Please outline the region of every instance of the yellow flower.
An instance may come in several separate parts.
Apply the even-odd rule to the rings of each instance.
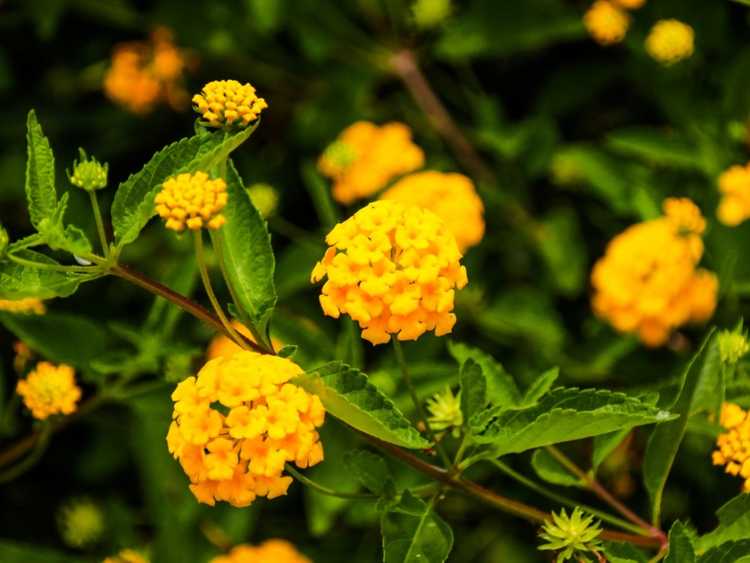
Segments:
[[[353,124],[344,130],[333,144],[329,146],[318,161],[318,166],[321,173],[333,180],[333,198],[343,204],[350,204],[359,199],[372,196],[394,178],[418,169],[424,165],[424,152],[411,141],[411,129],[401,123],[388,123],[380,127],[370,122],[361,121]]]
[[[228,554],[220,556],[214,557],[210,563],[312,563],[312,561],[297,551],[291,543],[281,539],[269,539],[257,546],[245,545],[240,545],[233,548]]]
[[[737,330],[724,330],[718,333],[717,338],[720,356],[722,362],[729,365],[735,365],[750,349],[750,344],[745,333],[740,326]]]
[[[694,50],[694,32],[692,27],[675,19],[665,19],[657,22],[652,28],[646,39],[645,46],[647,51],[652,58],[666,65],[670,65],[690,57]]]
[[[174,110],[181,110],[186,106],[187,94],[182,85],[182,74],[187,64],[187,56],[173,44],[171,31],[162,27],[156,29],[151,35],[150,40],[125,43],[116,46],[113,53],[110,67],[105,76],[103,86],[106,95],[116,103],[133,113],[142,115],[151,111],[160,101],[166,101]]]
[[[434,28],[438,26],[451,16],[453,9],[451,0],[416,0],[411,8],[414,21],[419,28],[424,29]]]
[[[485,225],[483,217],[484,208],[472,181],[462,174],[431,171],[424,171],[409,175],[401,179],[380,196],[381,199],[398,201],[406,205],[413,205],[430,210],[443,220],[446,226],[453,234],[461,252],[479,243],[484,235]]]
[[[641,8],[646,2],[646,0],[614,0],[614,3],[620,7],[625,9],[632,10]]]
[[[207,362],[196,377],[189,377],[178,385],[172,396],[174,403],[173,421],[167,435],[168,450],[180,463],[191,482],[190,488],[199,502],[212,505],[217,501],[225,501],[237,507],[247,506],[259,496],[274,498],[285,494],[292,479],[282,473],[287,461],[303,468],[317,464],[323,459],[323,449],[316,429],[323,424],[325,412],[320,399],[288,381],[303,371],[289,359],[242,350],[230,355],[217,357]],[[222,411],[213,406],[218,402]]]
[[[624,38],[630,25],[630,16],[624,11],[608,0],[596,0],[585,14],[583,18],[584,24],[588,31],[595,41],[602,45],[609,45],[621,42]]]
[[[79,548],[93,544],[100,539],[104,530],[104,515],[100,507],[90,500],[83,498],[70,500],[61,508],[58,514],[59,529],[64,542],[70,547]]]
[[[221,213],[228,200],[225,181],[220,178],[211,180],[206,173],[198,171],[192,174],[184,173],[171,177],[164,182],[161,192],[155,197],[155,209],[157,214],[165,220],[167,228],[181,233],[186,227],[191,230],[199,230],[203,227],[215,230],[221,227],[225,222],[225,218]]]
[[[40,362],[29,374],[26,379],[18,381],[16,391],[22,398],[25,405],[31,412],[34,418],[42,420],[53,414],[72,414],[76,409],[76,404],[81,396],[81,389],[76,385],[73,368],[64,364],[57,366],[48,362]]]
[[[715,308],[718,284],[715,274],[697,267],[703,252],[702,234],[705,228],[705,222],[698,209],[690,200],[669,198],[664,203],[665,216],[631,226],[609,243],[605,255],[594,266],[591,278],[594,291],[592,305],[596,314],[610,322],[615,329],[621,332],[634,333],[648,346],[659,346],[665,343],[673,330],[683,324],[709,320]]]
[[[746,492],[750,491],[750,419],[742,408],[734,404],[726,403],[722,406],[721,419],[721,424],[727,431],[717,436],[716,449],[712,454],[712,461],[714,465],[724,465],[726,473],[735,476],[739,475],[744,479],[743,488]]]
[[[0,299],[0,311],[4,311],[12,313],[31,314],[35,314],[40,315],[45,313],[46,309],[44,304],[41,300],[34,298],[25,298],[17,300],[8,300]]]
[[[464,423],[464,418],[461,410],[460,397],[460,393],[454,396],[449,386],[444,391],[436,394],[427,401],[427,407],[429,414],[428,421],[432,429],[439,432],[450,429],[456,438],[460,433],[460,429]]]
[[[718,183],[721,199],[717,212],[718,219],[727,226],[736,226],[750,217],[750,163],[743,165],[734,165],[727,169],[719,176]]]
[[[440,336],[451,332],[456,320],[453,310],[455,288],[462,289],[467,283],[467,275],[455,239],[438,217],[430,211],[388,200],[382,200],[370,204],[336,227],[325,237],[329,247],[321,261],[316,264],[311,276],[312,283],[328,278],[322,288],[320,303],[325,314],[337,319],[343,312],[359,323],[363,338],[374,344],[387,343],[395,333],[399,340],[414,340],[429,330]]]
[[[116,555],[108,557],[103,560],[103,563],[149,563],[149,559],[145,557],[142,553],[132,549],[124,549]]]
[[[258,118],[262,110],[268,107],[265,99],[257,97],[255,88],[248,83],[243,84],[235,80],[218,80],[207,83],[199,94],[194,95],[192,100],[194,109],[210,127],[220,127],[237,125],[243,128]]]

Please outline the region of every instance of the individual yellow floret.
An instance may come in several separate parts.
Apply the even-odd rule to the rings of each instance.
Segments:
[[[621,42],[624,38],[630,25],[630,16],[623,10],[608,0],[596,0],[585,14],[583,18],[584,24],[589,33],[595,41],[602,45],[609,45]]]
[[[202,89],[200,94],[196,94],[192,100],[194,109],[210,127],[238,126],[243,127],[256,120],[264,109],[268,107],[265,99],[258,97],[255,88],[247,82],[243,84],[235,80],[218,80],[207,83]]]
[[[165,220],[166,227],[181,233],[186,227],[191,230],[199,230],[204,227],[214,230],[224,225],[226,219],[221,212],[227,203],[228,199],[226,188],[226,183],[222,178],[212,179],[204,172],[199,171],[192,174],[186,173],[171,177],[164,182],[162,189],[156,196],[154,201],[156,213]]]
[[[353,124],[344,130],[333,144],[329,146],[318,161],[319,171],[334,181],[332,193],[335,200],[343,204],[350,204],[359,199],[370,197],[383,188],[395,177],[414,171],[424,165],[424,152],[411,141],[411,130],[402,123],[388,123],[380,127],[370,122],[361,121]]]
[[[439,218],[430,211],[389,200],[382,200],[370,204],[333,229],[325,238],[329,247],[321,261],[316,264],[311,276],[312,283],[328,278],[321,290],[320,303],[325,314],[335,318],[344,313],[359,323],[363,338],[374,344],[387,343],[395,333],[399,340],[414,340],[429,330],[439,336],[450,333],[456,321],[453,311],[455,289],[462,289],[467,283],[466,269],[460,262],[461,255],[454,237]]]
[[[149,563],[149,559],[144,555],[138,551],[131,549],[123,549],[116,555],[108,557],[103,560],[103,563]]]
[[[236,546],[227,554],[213,558],[210,563],[312,563],[312,561],[297,551],[293,545],[285,540],[279,539],[269,539],[257,546],[245,545]]]
[[[45,313],[46,309],[44,304],[41,300],[34,298],[24,298],[16,300],[8,300],[0,299],[0,311],[4,311],[12,313],[29,314],[33,314],[40,315]]]
[[[721,424],[727,431],[717,436],[716,449],[712,454],[712,461],[714,465],[724,465],[726,473],[736,476],[738,475],[744,479],[743,490],[749,493],[750,489],[750,420],[744,410],[736,404],[726,403],[722,406],[721,419]]]
[[[659,21],[653,26],[646,39],[645,46],[647,51],[652,58],[666,65],[670,65],[690,57],[694,50],[694,32],[692,27],[675,19],[666,19]]]
[[[664,344],[673,330],[684,324],[703,322],[711,317],[715,308],[719,282],[713,273],[697,267],[703,252],[703,243],[700,235],[705,228],[705,222],[696,206],[688,200],[671,198],[664,202],[665,216],[631,226],[609,243],[605,255],[594,266],[591,279],[594,292],[592,303],[595,313],[608,321],[618,331],[637,334],[647,346],[658,346]]]
[[[380,196],[380,199],[397,201],[407,205],[412,205],[428,209],[441,218],[446,226],[454,235],[460,251],[464,252],[481,241],[484,234],[485,226],[483,215],[484,207],[471,180],[462,174],[431,171],[424,171],[409,175],[401,179]]]
[[[717,211],[717,217],[724,224],[732,227],[738,225],[750,217],[750,163],[743,165],[732,165],[719,176],[718,185],[721,198]]]
[[[34,418],[42,420],[54,414],[72,414],[76,409],[76,404],[81,396],[81,389],[76,385],[73,367],[63,364],[57,365],[47,362],[40,362],[29,374],[25,379],[19,381],[16,388],[17,392],[22,398],[25,405],[31,412]]]
[[[240,507],[249,505],[259,496],[274,498],[285,494],[293,479],[283,474],[285,463],[293,463],[302,469],[316,464],[323,460],[323,449],[316,429],[323,424],[325,411],[318,397],[289,382],[293,378],[302,373],[301,368],[288,359],[244,350],[229,356],[221,356],[207,362],[195,377],[190,377],[181,382],[172,394],[174,405],[173,420],[167,435],[168,450],[179,462],[191,482],[190,488],[198,501],[212,505],[218,500]]]

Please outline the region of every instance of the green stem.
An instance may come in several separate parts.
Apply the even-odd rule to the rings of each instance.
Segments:
[[[20,265],[46,270],[70,273],[84,273],[91,274],[95,273],[96,268],[89,266],[79,266],[69,265],[51,264],[38,262],[21,258],[11,252],[7,256],[12,261]]]
[[[96,193],[95,191],[88,191],[95,220],[97,230],[105,259],[109,257],[109,244],[108,244],[101,213]]]
[[[9,482],[19,477],[33,467],[41,458],[46,450],[53,429],[49,422],[45,422],[38,434],[38,438],[33,442],[33,449],[28,456],[13,466],[0,473],[0,484]]]
[[[446,467],[452,466],[450,459],[447,454],[442,445],[437,439],[430,425],[417,394],[411,378],[401,345],[399,340],[394,336],[392,339],[395,355],[403,378],[415,407],[418,417],[423,424],[431,441],[433,442]]]
[[[578,506],[602,520],[608,522],[625,530],[633,532],[640,535],[647,536],[651,535],[649,531],[617,517],[584,504],[577,502],[562,495],[556,493],[517,472],[505,463],[499,460],[490,460],[490,462],[507,475],[533,491],[554,501],[573,508]]]
[[[377,495],[369,493],[348,492],[336,491],[318,483],[310,479],[300,472],[295,469],[291,464],[286,464],[286,471],[299,481],[310,488],[324,495],[340,498],[349,499],[374,499],[378,498]]]
[[[241,347],[247,349],[245,339],[241,338],[232,326],[225,314],[216,296],[210,281],[210,277],[207,269],[203,250],[202,231],[199,230],[194,232],[195,251],[200,273],[204,288],[215,312],[225,329],[232,339]]]

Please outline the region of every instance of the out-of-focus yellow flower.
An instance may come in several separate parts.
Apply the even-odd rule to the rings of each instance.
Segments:
[[[427,409],[429,413],[428,421],[432,430],[439,432],[447,430],[452,430],[454,437],[457,437],[464,422],[464,418],[461,410],[460,393],[455,396],[449,386],[443,392],[437,393],[427,401]]]
[[[210,563],[312,563],[312,561],[297,551],[293,545],[286,540],[278,539],[270,539],[257,546],[245,545],[240,545],[235,547],[227,554],[213,558]]]
[[[428,210],[407,206],[395,201],[382,200],[370,204],[336,227],[325,237],[329,247],[323,258],[314,268],[311,277],[313,283],[328,278],[322,288],[320,302],[325,314],[337,319],[343,312],[359,323],[363,338],[374,344],[387,343],[395,333],[399,340],[414,340],[429,330],[439,336],[450,333],[456,321],[453,311],[455,288],[461,289],[468,283],[466,269],[460,262],[461,255],[454,237],[437,216]]]
[[[81,391],[76,382],[73,368],[65,364],[57,365],[47,362],[40,362],[29,374],[27,378],[19,381],[16,388],[17,392],[22,398],[25,405],[31,412],[34,418],[42,420],[53,414],[72,414],[76,409],[76,404],[81,396]]]
[[[750,163],[743,165],[733,165],[723,172],[718,178],[718,187],[721,194],[721,200],[717,210],[717,217],[724,224],[732,227],[738,225],[750,217]]]
[[[726,403],[722,406],[721,419],[721,424],[727,431],[718,436],[716,444],[717,449],[712,453],[712,461],[714,465],[724,465],[726,473],[735,476],[739,475],[744,479],[743,490],[750,493],[750,420],[744,410],[736,404]]]
[[[179,384],[172,395],[174,403],[173,421],[167,435],[168,450],[180,463],[191,482],[190,488],[198,501],[212,505],[218,500],[240,507],[249,505],[259,496],[274,498],[285,494],[293,478],[283,475],[285,463],[290,462],[304,469],[323,460],[323,449],[316,428],[323,425],[325,410],[318,397],[289,382],[294,377],[302,373],[301,368],[288,359],[244,350],[227,357],[219,357],[207,362],[195,377],[189,377]],[[222,410],[213,407],[217,402]]]
[[[25,298],[17,300],[8,300],[0,299],[0,311],[4,311],[12,313],[29,314],[33,314],[40,315],[45,313],[46,309],[44,304],[41,300],[34,298]]]
[[[274,214],[278,205],[279,199],[278,193],[274,187],[266,183],[257,183],[247,187],[247,193],[252,202],[263,218],[268,218]]]
[[[100,507],[89,499],[82,498],[71,500],[61,507],[58,516],[58,522],[61,535],[66,545],[76,548],[80,548],[91,545],[100,539],[104,531],[104,515]]]
[[[485,225],[483,217],[484,206],[471,180],[462,174],[431,171],[424,171],[409,175],[401,179],[380,196],[380,199],[397,201],[407,205],[413,205],[430,210],[443,220],[446,226],[453,234],[461,252],[479,243],[484,235]]]
[[[212,127],[237,126],[244,127],[258,118],[262,110],[268,107],[267,103],[264,99],[257,96],[255,88],[248,83],[241,83],[235,80],[218,80],[207,83],[203,88],[200,93],[193,96],[192,101],[194,109]]]
[[[647,51],[652,58],[666,65],[670,65],[692,56],[694,49],[694,32],[692,27],[675,19],[664,19],[654,24],[646,39],[645,46]]]
[[[414,21],[419,28],[428,29],[437,27],[451,16],[453,9],[452,0],[416,0],[411,8]]]
[[[697,267],[703,252],[702,233],[706,225],[698,208],[688,199],[671,199],[664,201],[665,216],[633,225],[617,236],[609,243],[605,255],[594,266],[591,277],[594,293],[592,303],[595,313],[607,320],[619,331],[637,334],[647,346],[659,346],[665,343],[673,329],[690,322],[704,322],[710,318],[715,308],[718,284],[715,274]]]
[[[215,230],[224,225],[226,219],[221,212],[229,199],[226,190],[226,183],[222,178],[210,179],[206,173],[201,171],[193,173],[184,173],[171,177],[164,182],[162,189],[154,199],[156,213],[165,220],[167,228],[181,233],[186,227],[191,230],[199,230],[204,227]]]
[[[141,41],[125,43],[115,46],[110,67],[105,75],[103,87],[107,96],[115,102],[134,114],[147,114],[161,101],[166,101],[174,110],[183,110],[189,97],[182,84],[182,76],[188,62],[186,54],[174,45],[171,31],[161,26],[153,32],[149,41]]]
[[[624,9],[633,10],[641,8],[646,2],[646,0],[613,0],[615,4]]]
[[[630,16],[623,10],[608,0],[596,0],[585,14],[583,18],[584,24],[592,38],[601,45],[609,45],[621,42],[624,38],[630,25]]]
[[[206,354],[207,361],[218,357],[228,357],[244,349],[224,334],[219,334],[210,341]],[[246,326],[235,320],[231,324],[234,330],[251,341],[256,342],[254,337]],[[271,338],[272,345],[276,351],[284,345],[277,338]]]
[[[149,559],[140,552],[132,549],[124,549],[116,555],[108,557],[103,560],[103,563],[149,563]]]
[[[380,127],[370,122],[361,121],[353,124],[344,130],[333,144],[329,146],[318,161],[319,171],[334,181],[332,196],[341,204],[350,204],[359,199],[372,196],[394,178],[418,169],[424,165],[424,152],[411,141],[411,130],[402,123],[388,123]]]

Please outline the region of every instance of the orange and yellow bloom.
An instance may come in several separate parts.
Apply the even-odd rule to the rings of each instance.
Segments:
[[[583,17],[584,24],[589,33],[595,41],[602,45],[611,45],[623,41],[630,25],[630,16],[622,9],[609,0],[595,0]]]
[[[262,111],[268,107],[266,100],[257,96],[255,88],[248,83],[241,83],[235,80],[218,80],[207,83],[203,88],[200,93],[193,96],[192,101],[194,110],[201,115],[202,119],[211,127],[228,127],[235,126],[245,127],[257,119]]]
[[[281,539],[269,539],[257,546],[245,545],[236,546],[227,554],[213,558],[210,563],[312,563],[312,561],[297,551],[291,543]]]
[[[41,300],[34,298],[24,298],[16,300],[8,300],[0,299],[0,311],[4,311],[12,313],[25,314],[33,314],[40,315],[45,313],[46,309],[44,304]]]
[[[747,412],[738,405],[731,403],[724,403],[721,412],[720,424],[726,431],[718,436],[715,450],[712,455],[712,461],[714,465],[724,465],[726,473],[735,476],[739,476],[744,479],[743,490],[750,493],[750,420]]]
[[[224,225],[226,219],[221,212],[226,205],[228,200],[225,181],[221,178],[212,179],[204,172],[199,171],[194,173],[184,173],[171,177],[164,182],[162,189],[156,196],[154,201],[156,213],[165,220],[165,226],[169,229],[179,232],[184,231],[186,227],[191,230],[199,230],[204,227],[215,230]]]
[[[750,218],[750,163],[743,165],[733,165],[723,172],[718,179],[718,186],[721,198],[717,211],[718,220],[728,226],[733,227]]]
[[[694,32],[692,27],[675,19],[667,19],[656,22],[646,38],[645,46],[647,51],[652,58],[665,65],[671,65],[692,56],[694,49]]]
[[[55,414],[72,414],[76,409],[76,404],[81,396],[81,391],[76,383],[74,369],[66,364],[57,365],[47,362],[40,362],[29,374],[25,379],[18,381],[16,389],[25,405],[31,412],[34,418],[41,420]]]

